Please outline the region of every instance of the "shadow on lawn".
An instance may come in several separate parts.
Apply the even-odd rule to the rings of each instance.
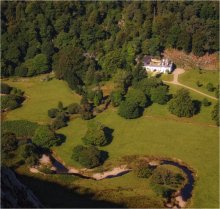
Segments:
[[[84,189],[84,194],[80,194],[78,190],[83,188],[76,187],[72,188],[65,187],[57,183],[41,180],[37,178],[24,175],[21,175],[17,174],[19,180],[32,190],[33,192],[38,198],[44,206],[46,208],[101,208],[116,208],[125,207],[124,205],[118,204],[112,202],[101,200],[95,200],[95,194],[88,189]],[[77,178],[79,177],[74,177]],[[74,183],[74,178],[73,181]]]

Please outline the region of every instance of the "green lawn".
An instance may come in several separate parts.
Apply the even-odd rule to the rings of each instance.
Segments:
[[[58,101],[62,101],[64,105],[68,105],[71,103],[80,101],[80,97],[76,93],[72,92],[68,86],[65,81],[55,79],[55,78],[49,81],[45,82],[41,81],[41,78],[45,77],[45,75],[35,77],[31,78],[21,78],[17,81],[13,81],[13,79],[8,80],[4,82],[12,86],[17,87],[23,90],[28,98],[24,102],[21,107],[9,112],[7,115],[7,120],[21,119],[25,119],[38,122],[49,122],[50,118],[46,115],[49,108],[57,107]]]
[[[203,70],[202,69],[201,74],[199,70],[192,69],[194,70],[189,70],[184,72],[186,73],[181,74],[178,79],[180,83],[187,85],[212,96],[215,96],[215,92],[209,92],[206,88],[207,83],[212,83],[216,88],[219,82],[219,71],[213,71]],[[200,87],[199,88],[196,84],[197,80],[198,81],[203,85]]]

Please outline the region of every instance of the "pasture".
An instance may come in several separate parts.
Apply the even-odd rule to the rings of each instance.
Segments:
[[[218,173],[219,169],[218,153],[219,153],[218,129],[214,124],[210,116],[214,103],[212,100],[213,104],[209,107],[201,107],[200,113],[190,118],[178,118],[170,114],[167,109],[167,105],[162,105],[154,104],[146,108],[141,118],[131,120],[127,120],[117,115],[117,108],[111,107],[102,113],[97,115],[93,120],[97,120],[113,130],[113,140],[109,145],[101,148],[110,154],[104,166],[111,164],[117,164],[121,157],[128,155],[149,155],[176,158],[180,159],[195,169],[197,173],[197,179],[193,195],[192,201],[190,206],[196,208],[206,207],[210,208],[214,207],[218,207],[219,190],[218,189],[219,177]],[[22,107],[7,113],[6,120],[24,119],[47,124],[50,120],[47,114],[47,110],[57,106],[58,101],[62,101],[66,105],[75,102],[79,102],[80,97],[69,89],[64,81],[53,79],[47,82],[41,82],[41,76],[33,78],[20,79],[17,81],[8,80],[6,83],[24,90],[28,98],[24,103]],[[94,192],[96,197],[108,201],[119,202],[118,197],[123,197],[125,202],[139,197],[143,204],[147,202],[152,203],[158,200],[158,207],[161,203],[161,199],[156,196],[149,187],[147,180],[139,179],[132,172],[121,177],[103,180],[98,183],[92,180],[80,179],[75,179],[75,177],[68,177],[69,181],[61,181],[65,177],[53,178],[54,182],[62,182],[64,187],[81,187],[86,189],[80,192],[83,194],[90,190]],[[80,166],[70,158],[71,156],[73,147],[82,143],[81,138],[86,132],[87,122],[78,117],[68,122],[68,126],[56,131],[65,135],[67,140],[60,146],[52,148],[56,153],[68,166]],[[33,189],[44,198],[44,188],[37,187]],[[190,92],[193,98],[201,101],[204,97],[193,92]],[[179,87],[170,84],[170,92],[174,93]],[[42,178],[46,181],[50,180],[50,176]],[[42,176],[36,175],[36,178],[41,179]],[[134,202],[129,202],[131,208]],[[71,194],[66,200],[71,199]],[[33,186],[33,182],[28,183]],[[51,200],[54,199],[51,195]]]

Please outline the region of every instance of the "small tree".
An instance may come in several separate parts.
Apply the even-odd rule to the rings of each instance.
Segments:
[[[56,117],[59,110],[56,108],[52,108],[48,110],[48,116],[51,118],[55,118]]]
[[[63,111],[64,107],[62,102],[60,100],[58,103],[58,109],[59,111]]]
[[[214,108],[211,114],[212,120],[214,120],[215,121],[217,126],[219,126],[219,101],[214,107]]]
[[[202,85],[199,80],[198,82],[197,80],[196,85],[199,87],[203,86]]]
[[[132,119],[140,117],[141,113],[141,112],[140,108],[136,102],[127,101],[123,101],[120,105],[119,107],[118,114],[123,117],[127,119]]]
[[[208,83],[206,87],[208,91],[213,92],[214,91],[214,87],[212,83]]]
[[[1,89],[0,87],[1,93],[2,94],[9,94],[12,88],[13,87],[11,87],[7,84],[5,83],[1,83]]]
[[[95,94],[93,100],[95,106],[97,106],[101,104],[103,98],[103,94],[102,90],[99,90],[95,91]]]
[[[51,127],[53,130],[57,130],[63,127],[67,126],[66,122],[63,122],[65,121],[58,119],[56,119],[52,122]]]
[[[92,121],[88,123],[88,127],[87,131],[85,135],[82,139],[85,144],[87,145],[102,146],[106,145],[108,141],[106,134],[104,130],[105,128],[100,122],[96,121]]]
[[[10,132],[6,132],[2,134],[2,138],[1,143],[2,151],[5,152],[9,152],[17,149],[18,145],[18,141],[15,134]]]
[[[44,148],[48,148],[56,144],[57,143],[57,139],[55,133],[47,126],[39,126],[36,130],[32,140],[35,144]]]
[[[166,86],[159,86],[155,88],[152,88],[150,92],[151,96],[151,100],[156,103],[161,104],[166,104],[168,100],[168,87]]]
[[[168,105],[168,110],[173,114],[178,116],[179,117],[192,117],[195,112],[195,107],[189,94],[189,91],[184,89],[179,89],[170,101]]]
[[[202,101],[202,104],[206,107],[211,105],[211,101],[210,103],[205,97]]]
[[[112,91],[110,95],[110,98],[113,106],[116,107],[120,105],[123,100],[123,96],[121,91]]]

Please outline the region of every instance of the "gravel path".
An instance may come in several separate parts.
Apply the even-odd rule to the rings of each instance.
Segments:
[[[176,68],[173,73],[174,76],[173,81],[165,81],[163,82],[168,83],[178,85],[191,90],[204,96],[208,97],[212,99],[217,100],[217,98],[209,95],[200,91],[199,91],[196,89],[183,84],[179,83],[178,78],[179,75],[185,72],[185,70],[181,68]]]

